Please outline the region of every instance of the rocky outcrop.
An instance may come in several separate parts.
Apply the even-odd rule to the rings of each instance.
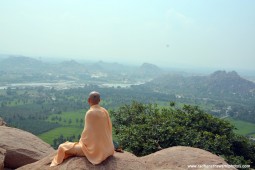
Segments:
[[[48,155],[54,151],[55,150],[49,146],[51,145],[49,145],[34,135],[25,131],[18,129],[4,126],[0,126],[0,143],[1,153],[5,151],[5,154],[1,154],[2,156],[0,156],[0,162],[3,156],[4,157],[4,167],[14,169],[22,166],[27,164],[35,162],[43,158]]]
[[[228,165],[222,158],[215,155],[207,151],[201,149],[189,147],[178,146],[176,147],[171,147],[143,157],[137,157],[129,152],[119,153],[117,152],[102,163],[102,164],[94,166],[84,157],[75,157],[69,158],[59,165],[55,167],[50,168],[49,166],[56,152],[46,157],[41,160],[31,164],[22,167],[17,170],[28,170],[26,169],[35,170],[61,170],[67,170],[71,169],[88,170],[86,169],[101,170],[103,169],[108,170],[146,170],[161,170],[165,169],[171,170],[194,169],[205,169],[210,170],[215,169],[219,169],[220,165],[222,170],[225,169],[231,170],[231,168],[223,167]],[[188,165],[194,165],[205,166],[198,168],[192,168]],[[215,168],[209,166],[215,166]]]
[[[228,164],[224,161],[224,159],[207,151],[201,149],[189,147],[179,146],[175,146],[177,147],[171,147],[140,158],[142,160],[143,160],[146,165],[149,165],[149,167],[154,167],[152,168],[156,170],[167,169],[179,170],[186,169],[204,169],[208,170],[217,169],[222,169],[220,170],[226,169],[230,170],[236,168],[229,168]],[[197,166],[197,168],[194,167]]]
[[[69,158],[66,160],[61,164],[55,167],[50,167],[50,164],[53,158],[56,153],[54,153],[37,162],[27,165],[17,169],[18,170],[28,170],[26,169],[35,170],[65,170],[73,170],[71,169],[77,170],[75,169],[84,170],[135,170],[152,170],[150,167],[143,163],[143,161],[138,158],[134,155],[130,153],[126,152],[122,153],[118,153],[116,152],[115,154],[107,159],[102,163],[98,165],[93,165],[84,157],[73,157]]]

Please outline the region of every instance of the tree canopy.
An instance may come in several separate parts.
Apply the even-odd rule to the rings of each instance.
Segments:
[[[115,129],[115,134],[120,146],[138,156],[146,155],[152,153],[161,149],[179,145],[180,146],[188,146],[200,148],[211,152],[217,155],[224,157],[229,164],[248,164],[254,167],[255,165],[255,143],[243,136],[238,135],[233,132],[234,128],[228,121],[218,118],[206,113],[196,106],[184,105],[180,108],[176,107],[174,102],[171,102],[168,107],[162,107],[155,104],[143,104],[134,101],[132,104],[123,106],[116,110],[111,111],[113,121],[113,125]]]

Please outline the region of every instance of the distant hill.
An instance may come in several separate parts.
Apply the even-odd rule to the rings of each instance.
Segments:
[[[218,71],[206,76],[185,76],[174,74],[169,74],[158,77],[151,81],[141,85],[135,86],[134,87],[140,90],[172,95],[175,97],[174,101],[184,103],[188,103],[194,105],[198,105],[203,108],[208,112],[214,115],[221,117],[226,117],[231,116],[231,117],[251,122],[255,122],[255,83],[247,80],[238,75],[238,73],[234,71],[229,72],[223,71]]]
[[[238,75],[237,72],[233,71],[231,72],[221,71],[217,71],[215,72],[209,76],[205,82],[208,88],[208,92],[212,92],[220,94],[225,94],[244,95],[248,95],[252,93],[255,88],[255,83],[254,83],[243,78]]]
[[[130,71],[134,69],[134,68],[130,66],[128,66],[114,62],[115,63],[110,63],[102,61],[99,61],[90,65],[86,65],[90,68],[90,71],[97,71],[111,73],[127,73],[132,72]]]
[[[148,63],[144,63],[138,68],[137,68],[133,74],[133,76],[140,78],[154,78],[164,73],[163,72],[158,66],[157,66],[153,64]]]
[[[3,56],[0,61],[0,72],[2,75],[0,78],[0,83],[31,82],[31,81],[35,82],[60,81],[58,80],[86,81],[84,82],[92,81],[96,83],[116,82],[127,83],[139,81],[147,81],[152,79],[156,77],[163,71],[155,65],[147,63],[145,63],[139,67],[135,66],[126,65],[114,62],[115,63],[111,63],[100,61],[93,63],[80,63],[74,60],[69,60],[60,62],[45,62],[41,60],[29,57],[21,56]]]
[[[247,80],[241,77],[234,71],[230,72],[222,71],[217,71],[207,76],[193,76],[185,77],[181,75],[171,74],[161,76],[143,85],[151,90],[160,91],[170,93],[174,93],[187,96],[206,97],[214,96],[226,98],[226,97],[241,96],[245,97],[246,96],[250,96],[255,95],[255,83]]]
[[[74,60],[70,60],[68,61],[64,61],[58,64],[56,64],[55,69],[57,71],[61,71],[63,73],[84,73],[88,72],[88,70],[85,66],[85,65],[79,63]]]
[[[33,71],[44,68],[46,65],[41,61],[33,58],[21,56],[11,56],[7,58],[5,58],[3,59],[0,64],[0,70],[8,71],[21,72]]]

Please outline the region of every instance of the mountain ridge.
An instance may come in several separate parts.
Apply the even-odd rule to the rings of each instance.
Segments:
[[[179,91],[179,92],[183,91],[189,94],[201,93],[205,93],[204,96],[209,95],[212,93],[219,95],[234,94],[251,95],[251,91],[255,89],[255,83],[254,83],[239,76],[237,72],[233,71],[229,72],[219,70],[207,76],[191,76],[185,77],[181,75],[176,75],[171,74],[163,75],[151,81],[146,83],[142,86],[148,86],[151,90],[160,88],[161,89],[171,92],[171,91],[175,92]]]

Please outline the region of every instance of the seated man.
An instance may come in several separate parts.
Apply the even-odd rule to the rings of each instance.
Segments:
[[[114,147],[112,139],[112,126],[110,118],[107,110],[100,106],[99,107],[100,98],[100,94],[94,91],[89,94],[88,101],[90,108],[87,112],[85,116],[85,124],[84,129],[81,135],[81,137],[78,143],[66,142],[60,145],[59,146],[57,154],[54,158],[50,166],[56,166],[61,163],[67,158],[71,156],[86,156],[89,161],[93,164],[98,164],[105,160],[108,157],[114,154]]]

